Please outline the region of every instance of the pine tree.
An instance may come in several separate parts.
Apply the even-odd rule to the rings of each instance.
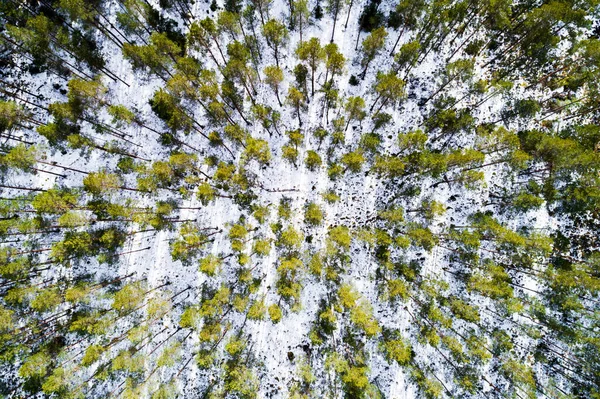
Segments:
[[[348,127],[353,120],[362,121],[366,116],[366,112],[364,111],[365,105],[365,101],[361,97],[356,96],[347,98],[344,108],[347,114],[347,121],[345,126],[344,131],[346,131]]]
[[[378,115],[382,108],[390,103],[394,104],[403,99],[405,95],[405,82],[401,79],[397,77],[395,73],[391,72],[387,73],[378,72],[376,78],[376,83],[374,88],[377,96],[370,108],[370,112],[372,112],[376,104],[382,99],[381,103],[375,114]]]
[[[298,120],[300,128],[302,125],[301,112],[305,105],[305,95],[299,90],[292,86],[288,91],[287,102],[294,107]]]
[[[323,47],[326,57],[326,72],[325,81],[327,84],[329,75],[331,73],[331,77],[330,81],[333,81],[335,76],[340,74],[343,72],[346,60],[342,53],[339,50],[337,44],[333,43],[329,43]]]
[[[364,68],[361,74],[361,78],[364,79],[369,65],[380,52],[383,48],[385,44],[385,40],[388,34],[383,26],[372,31],[362,44],[363,56],[361,60],[361,64]]]
[[[292,2],[293,18],[297,22],[300,39],[300,45],[303,41],[303,33],[305,25],[310,25],[310,18],[311,14],[309,9],[307,0],[296,0]]]
[[[279,60],[280,52],[283,46],[287,43],[288,37],[288,31],[284,24],[275,19],[271,19],[263,25],[263,34],[269,46],[273,49],[276,62],[276,66],[279,67]]]
[[[330,42],[333,43],[334,41],[335,30],[337,22],[338,17],[340,13],[346,5],[345,0],[328,0],[327,5],[327,10],[333,19],[333,23],[332,34]]]
[[[265,81],[271,88],[275,92],[280,108],[282,105],[279,95],[279,87],[282,82],[284,77],[283,72],[278,66],[267,66],[264,71],[265,75]]]
[[[390,56],[394,56],[395,50],[404,33],[407,29],[412,30],[418,25],[419,19],[425,8],[426,4],[424,1],[412,1],[402,0],[397,4],[393,13],[398,19],[398,23],[401,29],[395,42],[390,52]]]
[[[314,37],[309,40],[305,42],[299,44],[296,50],[296,53],[299,59],[306,62],[309,66],[311,73],[311,95],[314,96],[314,87],[315,73],[319,65],[325,58],[325,53],[323,49],[320,44],[319,39]]]

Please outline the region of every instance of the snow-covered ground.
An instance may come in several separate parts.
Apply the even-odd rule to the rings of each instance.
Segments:
[[[203,209],[181,209],[178,219],[195,219],[200,226],[223,229],[205,249],[204,254],[226,255],[231,252],[226,231],[243,216],[259,231],[251,233],[275,239],[269,225],[277,220],[276,210],[282,197],[290,198],[294,214],[289,223],[312,237],[312,244],[305,243],[301,251],[324,248],[328,228],[342,224],[357,230],[384,205],[395,188],[387,186],[371,172],[347,173],[336,182],[328,179],[326,162],[318,171],[309,171],[302,162],[308,149],[317,150],[325,162],[327,145],[319,146],[312,133],[317,127],[326,126],[321,93],[317,93],[302,116],[304,139],[297,167],[281,159],[281,147],[289,140],[284,136],[272,136],[256,122],[248,129],[253,137],[267,140],[273,156],[266,168],[253,161],[247,166],[263,187],[277,192],[256,189],[259,204],[271,206],[270,219],[262,227],[244,210],[227,198],[218,198],[206,207],[194,198],[182,200],[178,206]],[[319,302],[327,291],[324,284],[305,271],[303,275],[302,310],[294,312],[285,306],[282,322],[244,320],[236,315],[231,321],[239,327],[245,322],[244,332],[251,337],[251,349],[260,364],[260,398],[285,398],[291,381],[296,378],[297,362],[288,360],[288,352],[294,353],[296,360],[307,355],[308,336],[318,312]],[[131,235],[122,250],[124,254],[115,269],[106,269],[95,261],[78,267],[73,272],[92,270],[101,275],[126,275],[133,273],[139,278],[145,277],[150,288],[170,281],[169,291],[176,293],[192,285],[191,295],[186,295],[176,310],[155,327],[157,332],[167,326],[154,342],[170,337],[177,327],[179,315],[185,306],[197,303],[202,285],[208,282],[195,263],[188,265],[171,259],[170,243],[177,235],[176,231],[150,231]],[[454,50],[443,46],[440,52],[431,52],[412,72],[411,82],[419,81],[420,85],[409,84],[410,97],[397,106],[385,108],[394,120],[379,132],[382,138],[382,153],[395,154],[397,135],[421,128],[425,112],[418,102],[441,83],[440,73],[444,60]],[[343,75],[336,78],[340,98],[362,96],[369,108],[376,96],[372,89],[377,71],[389,71],[393,61],[388,55],[399,32],[390,29],[385,48],[371,64],[365,79],[356,86],[348,85],[349,76],[361,73],[360,53],[354,50],[358,32],[358,20],[365,2],[355,2],[350,13],[348,27],[344,29],[347,8],[339,15],[334,40],[348,61]],[[134,71],[115,45],[104,40],[101,48],[108,68],[128,83],[130,87],[103,77],[102,81],[109,89],[107,96],[111,104],[122,104],[138,111],[145,123],[160,131],[167,131],[163,123],[153,114],[148,101],[163,82]],[[462,226],[473,212],[485,209],[487,187],[469,191],[457,184],[431,185],[437,182],[429,177],[416,182],[421,188],[420,196],[398,202],[405,209],[418,208],[422,200],[434,200],[447,204],[447,212],[429,225],[434,234],[442,232],[452,224]],[[418,330],[402,307],[391,307],[380,301],[374,274],[377,266],[370,250],[356,239],[351,249],[352,263],[343,278],[373,304],[375,316],[382,326],[413,332]],[[416,397],[416,390],[400,367],[387,364],[374,341],[367,344],[370,381],[376,383],[387,399],[411,399]],[[88,171],[116,168],[116,159],[104,157],[98,150],[83,158],[75,151],[63,154],[48,148],[48,158],[64,165]],[[278,254],[274,247],[270,255],[261,259],[253,255],[252,266],[257,265],[254,274],[263,278],[257,296],[264,295],[267,305],[280,301],[275,289]],[[141,127],[123,128],[138,146],[129,146],[138,156],[153,160],[166,159],[168,152],[158,141],[155,134]],[[66,88],[65,82],[52,74],[19,77],[29,89],[44,96],[40,103],[67,100],[52,85]],[[43,175],[10,177],[15,184],[43,188],[81,186],[82,174],[65,170],[66,179]],[[405,259],[418,259],[425,274],[449,279],[442,269],[446,261],[447,251],[436,246],[433,251],[407,251]],[[256,101],[282,111],[279,132],[298,129],[297,119],[291,107],[280,108],[272,90],[264,84],[258,84]],[[199,397],[209,382],[192,361],[177,380],[184,397]],[[500,220],[513,229],[526,225],[541,229],[556,227],[557,221],[542,208],[512,219]],[[299,41],[298,32],[291,32],[280,61],[286,75],[281,89],[282,99],[293,82],[293,70],[298,61],[293,52]],[[326,11],[321,20],[312,22],[303,33],[304,41],[316,36],[322,44],[329,43],[333,21]],[[372,122],[367,118],[361,123],[353,122],[347,131],[345,145],[334,153],[339,155],[357,147],[361,134],[372,131]],[[307,202],[316,202],[325,210],[325,221],[321,227],[306,227],[303,220],[303,208]],[[479,123],[496,119],[506,100],[499,95],[473,114]],[[209,148],[205,139],[195,132],[184,138],[192,146],[225,160],[229,157],[223,149]],[[501,166],[485,167],[485,186],[508,184]],[[160,190],[157,195],[130,194],[142,206],[152,205],[157,199],[180,198],[167,190]],[[287,20],[287,2],[275,1],[268,14],[281,20]],[[272,51],[261,38],[261,67],[276,64]],[[223,265],[223,274],[207,283],[218,287],[220,279],[233,279],[233,257]],[[183,362],[196,352],[197,337],[193,336],[183,344]],[[197,19],[216,14],[208,11],[209,3],[197,2],[192,8]],[[211,129],[201,107],[189,105],[198,123]],[[331,188],[342,198],[337,204],[327,204],[320,195]],[[451,85],[447,93],[459,99],[465,92],[465,87]],[[318,90],[324,82],[324,69],[321,65],[314,84]],[[422,363],[436,355],[432,350],[415,354]],[[313,355],[315,373],[323,372],[322,360]],[[390,1],[383,1],[379,9],[387,14],[394,6]],[[26,139],[45,143],[34,131],[26,132]],[[216,66],[206,55],[202,61],[208,69]],[[344,111],[339,107],[330,111],[330,120]],[[136,179],[128,177],[124,185],[134,188]],[[411,40],[412,33],[406,32],[399,45]],[[161,378],[168,379],[172,374],[161,370]],[[109,123],[111,117],[102,113],[101,118]],[[227,35],[223,35],[222,49],[226,47]],[[138,226],[131,224],[130,231],[139,231]],[[471,138],[467,135],[464,139],[467,148]],[[535,288],[534,281],[528,281],[528,287]],[[487,71],[478,71],[479,76],[484,77]],[[114,194],[112,199],[119,201],[119,194]],[[112,19],[117,8],[111,7]],[[143,349],[150,353],[152,345]],[[147,247],[144,251],[127,253]],[[419,215],[409,216],[419,221]]]

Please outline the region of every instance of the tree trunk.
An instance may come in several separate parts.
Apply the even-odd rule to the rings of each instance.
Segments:
[[[344,27],[344,29],[347,29],[348,22],[349,20],[349,16],[350,16],[353,5],[354,0],[351,0],[349,6],[349,8],[346,21]]]
[[[31,188],[14,186],[0,184],[0,188],[4,188],[20,190],[33,191],[40,192],[44,192],[48,190],[42,189]]]
[[[333,43],[334,41],[334,37],[336,25],[338,15],[339,11],[339,5],[340,7],[339,3],[336,7],[336,10],[334,14],[334,18],[333,25],[332,34],[330,42]],[[333,0],[336,1],[340,2],[343,0]]]
[[[391,48],[390,56],[393,56],[396,48],[399,43],[400,40],[404,32],[405,28],[403,27],[401,31],[400,31],[396,41],[392,49]]]

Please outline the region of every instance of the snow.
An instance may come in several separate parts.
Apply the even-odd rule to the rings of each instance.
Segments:
[[[264,170],[254,161],[248,167],[266,189],[296,189],[284,193],[260,191],[260,204],[270,205],[271,217],[256,233],[274,239],[268,225],[276,221],[276,209],[282,196],[291,198],[295,217],[288,223],[313,236],[314,249],[323,247],[328,227],[342,223],[356,229],[382,205],[389,193],[373,173],[347,174],[337,182],[329,181],[325,165],[315,172],[308,171],[301,161],[297,168],[281,160],[281,148],[287,141],[286,136],[270,135],[256,122],[249,128],[254,137],[268,140],[274,159]],[[253,352],[262,363],[264,371],[260,373],[260,397],[286,398],[286,388],[296,376],[296,363],[288,360],[287,352],[293,352],[296,359],[306,355],[302,347],[308,343],[308,334],[317,315],[320,300],[326,291],[324,284],[305,272],[301,300],[303,310],[293,313],[286,305],[281,323],[247,321],[244,330],[251,338]],[[171,259],[169,243],[177,235],[176,231],[150,231],[130,236],[122,250],[128,252],[147,247],[151,249],[122,256],[115,273],[119,275],[135,274],[136,278],[146,278],[149,289],[170,281],[169,291],[175,293],[191,285],[193,294],[185,297],[175,312],[154,326],[155,332],[168,327],[154,342],[159,343],[175,330],[181,309],[186,305],[197,303],[202,285],[219,286],[219,280],[210,280],[198,270],[196,263],[185,265]],[[133,71],[116,46],[104,40],[102,48],[108,62],[107,67],[127,82],[129,87],[103,77],[103,83],[107,85],[111,104],[122,104],[139,111],[145,121],[158,130],[167,130],[151,111],[148,101],[163,82],[157,78],[144,78]],[[347,29],[342,28],[347,12],[340,13],[334,40],[347,59],[346,71],[337,81],[341,98],[357,95],[364,96],[368,108],[375,98],[371,89],[377,70],[389,70],[392,60],[387,55],[398,34],[390,29],[385,50],[370,66],[366,79],[357,86],[350,86],[347,79],[352,75],[358,76],[361,68],[355,47],[358,19],[364,2],[354,2]],[[353,243],[352,262],[344,278],[375,306],[375,314],[382,325],[403,329],[416,329],[406,312],[383,305],[378,297],[374,275],[376,264],[361,244]],[[435,181],[428,178],[420,182],[423,192],[420,197],[402,205],[408,209],[428,198],[440,201],[452,207],[430,227],[439,233],[451,224],[462,225],[473,210],[484,208],[486,190],[467,191],[456,184],[430,187]],[[376,382],[387,399],[413,399],[417,393],[401,368],[386,362],[373,343],[369,343],[367,351],[371,356],[369,363],[371,382]],[[181,202],[181,207],[202,207],[202,211],[180,210],[179,219],[195,218],[200,226],[220,228],[225,232],[244,215],[249,219],[249,214],[224,197],[205,207],[192,197]],[[381,131],[383,150],[394,154],[396,134],[420,128],[424,114],[416,99],[407,99],[399,107],[385,110],[393,114],[393,122]],[[420,87],[410,87],[418,96],[431,92],[440,83],[440,65],[452,49],[445,49],[446,54],[432,53],[411,73],[425,84]],[[84,158],[73,151],[67,154],[48,153],[49,160],[88,171],[115,167],[116,161],[96,151]],[[253,255],[252,264],[260,264],[254,274],[263,278],[258,297],[265,295],[267,305],[280,300],[275,291],[277,255],[274,249],[270,255],[262,260]],[[164,158],[167,152],[158,142],[155,134],[140,126],[125,129],[139,148],[129,148],[139,156],[156,160]],[[319,119],[323,106],[317,93],[303,114],[305,139],[298,159],[303,160],[308,149],[316,150],[317,142],[311,135],[314,129],[325,124],[324,117]],[[65,170],[66,179],[59,179],[41,173],[28,180],[24,175],[14,179],[21,184],[48,189],[56,185],[71,187],[80,185],[83,175]],[[192,362],[178,380],[185,397],[193,397],[210,383]],[[444,279],[442,267],[447,251],[438,247],[430,253],[409,251],[405,256],[408,260],[424,256],[423,272]],[[65,97],[52,88],[53,83],[65,87],[64,82],[54,76],[41,74],[28,78],[28,87],[34,88],[47,99],[65,102]],[[542,209],[511,220],[502,220],[512,228],[533,224],[536,229],[556,228],[558,222]],[[281,92],[285,94],[293,82],[292,71],[297,61],[293,53],[300,36],[293,32],[280,61],[286,72]],[[303,207],[309,200],[324,206],[326,217],[322,227],[307,229],[303,223]],[[330,41],[332,20],[326,13],[322,20],[306,28],[303,38],[318,37],[324,45]],[[474,114],[479,121],[496,119],[506,100],[497,96]],[[370,132],[370,122],[366,119],[362,124],[352,123],[346,134],[345,151],[356,148],[361,133]],[[229,242],[225,233],[216,235],[203,254],[229,254]],[[257,101],[280,110],[272,91],[263,84],[258,87]],[[297,128],[297,119],[290,108],[283,109],[280,132]],[[488,167],[485,174],[486,184],[489,188],[502,180],[502,167]],[[339,203],[328,205],[319,195],[332,187],[343,198]],[[269,15],[284,19],[287,14],[286,1],[275,1]],[[195,335],[184,343],[183,362],[196,352],[197,339]],[[206,140],[193,132],[184,140],[195,148],[207,148]],[[275,63],[271,50],[263,41],[261,68]],[[193,7],[195,16],[201,18],[207,15],[208,3],[196,2]],[[156,199],[146,195],[132,194],[140,206],[150,206]],[[234,259],[230,258],[221,278],[231,281]],[[111,274],[106,266],[91,262],[85,269]],[[449,93],[459,99],[464,93],[464,88],[453,83]],[[192,110],[199,124],[208,124],[199,106]],[[316,88],[323,83],[324,75],[322,66],[316,76]],[[421,362],[436,354],[429,351],[417,354]],[[313,356],[315,372],[324,372],[318,358]],[[161,189],[157,199],[172,198],[172,193]],[[224,150],[208,150],[224,159],[228,159]],[[239,327],[244,320],[236,315],[231,321]],[[214,62],[204,56],[205,66],[214,68]],[[126,186],[135,187],[135,180],[127,177]],[[412,37],[406,32],[398,48]],[[447,201],[453,194],[460,198],[455,204]],[[527,288],[536,289],[533,281],[527,280]],[[325,145],[318,152],[326,160]],[[110,116],[102,114],[102,120],[110,123]],[[144,350],[149,353],[155,345],[147,345]],[[330,121],[339,112],[331,110]],[[163,378],[167,380],[172,373],[164,372]],[[391,3],[383,2],[382,7],[391,8]],[[130,232],[140,230],[132,224]],[[305,243],[303,251],[312,247]],[[27,134],[29,140],[38,136]]]

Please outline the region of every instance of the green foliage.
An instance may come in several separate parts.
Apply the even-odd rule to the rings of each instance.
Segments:
[[[100,359],[100,356],[105,352],[105,348],[100,345],[92,345],[87,348],[83,357],[81,360],[81,364],[85,367],[88,367]]]
[[[306,154],[305,164],[308,170],[314,171],[318,169],[322,164],[322,160],[319,154],[316,152],[312,150],[308,150]]]
[[[347,226],[337,226],[330,229],[328,233],[328,238],[329,242],[333,244],[338,248],[345,251],[349,250],[351,242],[351,238],[350,231]]]
[[[102,195],[114,192],[120,188],[122,183],[118,175],[110,173],[104,172],[96,172],[88,174],[84,179],[83,184],[84,190],[93,195]]]
[[[21,121],[26,115],[23,108],[14,101],[0,101],[0,132],[11,131],[15,125]]]
[[[97,0],[60,0],[49,2],[0,3],[3,26],[3,97],[0,106],[1,155],[0,247],[0,392],[14,396],[70,398],[106,396],[168,398],[181,397],[177,382],[195,361],[207,383],[200,394],[212,399],[268,397],[262,379],[272,380],[272,362],[262,362],[260,335],[266,326],[280,344],[284,313],[307,310],[314,318],[296,332],[290,348],[287,361],[299,372],[292,378],[279,379],[277,389],[295,399],[318,397],[381,398],[389,393],[389,372],[378,366],[379,376],[368,373],[377,349],[393,371],[402,367],[420,398],[471,397],[489,394],[510,397],[599,397],[596,299],[600,293],[598,223],[600,204],[600,129],[597,124],[600,55],[595,2],[495,2],[400,0],[395,3],[291,0],[282,7],[271,0],[214,2],[200,19],[191,1],[121,0],[116,8]],[[335,22],[333,28],[320,24],[324,6]],[[156,269],[163,267],[165,280],[156,283]],[[133,75],[120,68],[122,59],[132,67]],[[331,43],[322,43],[322,35],[331,33]]]
[[[180,260],[185,263],[190,262],[193,257],[197,255],[200,250],[208,243],[208,239],[204,232],[204,230],[198,226],[189,222],[186,222],[181,225],[178,238],[171,243],[171,255],[174,260]]]
[[[52,360],[49,354],[44,352],[37,352],[28,357],[24,363],[20,366],[19,371],[19,377],[27,379],[31,379],[44,377],[47,373],[51,364]]]
[[[111,366],[111,371],[123,371],[131,373],[138,373],[142,371],[143,367],[143,362],[140,362],[141,359],[135,357],[129,351],[125,350],[121,350],[113,359]]]
[[[335,193],[334,191],[330,190],[321,194],[321,195],[326,202],[330,204],[334,203],[340,200],[340,196]]]
[[[268,308],[269,317],[273,323],[277,323],[281,320],[282,316],[282,312],[280,307],[276,304],[271,304]]]
[[[212,276],[216,274],[222,262],[221,262],[220,258],[214,255],[209,255],[199,260],[199,270],[207,275]]]
[[[214,188],[208,183],[206,182],[202,182],[198,187],[196,194],[197,198],[200,200],[203,205],[207,205],[215,199],[216,195]]]
[[[345,308],[354,308],[359,297],[359,295],[349,284],[345,284],[339,287],[338,294],[339,300],[341,305]]]
[[[310,272],[314,275],[318,277],[320,277],[324,267],[322,258],[320,254],[319,253],[315,253],[311,258],[309,262],[308,263],[308,268]]]
[[[58,367],[60,368],[55,368],[42,385],[42,391],[47,394],[62,394],[68,391],[68,382],[69,384],[68,375],[63,367]]]
[[[480,315],[477,308],[473,306],[458,298],[453,298],[450,302],[450,308],[454,315],[464,320],[474,323],[478,323],[480,320]]]
[[[252,320],[263,320],[265,316],[267,309],[267,308],[264,302],[264,299],[260,299],[253,302],[251,306],[249,307],[248,312],[248,318]]]
[[[356,173],[360,172],[365,161],[364,155],[359,151],[355,151],[344,154],[339,161],[344,165],[346,170]]]
[[[282,158],[286,160],[296,166],[299,154],[299,152],[297,148],[293,146],[289,145],[286,145],[282,146]]]
[[[138,69],[155,72],[160,71],[167,67],[173,62],[173,58],[181,54],[181,49],[178,44],[169,39],[168,35],[164,33],[155,32],[150,35],[149,45],[134,45],[129,43],[125,43],[122,48],[123,56],[131,62],[134,69]]]
[[[420,247],[428,251],[431,251],[437,243],[438,237],[432,233],[432,231],[428,228],[423,228],[417,225],[414,225],[409,227],[407,234],[411,241],[414,246]]]
[[[145,291],[142,282],[133,282],[126,285],[114,294],[112,305],[112,308],[120,314],[125,314],[134,311],[141,304],[145,297]]]
[[[363,332],[369,337],[372,337],[376,335],[380,332],[380,328],[378,322],[374,317],[372,313],[372,307],[370,303],[366,300],[362,299],[357,306],[353,307],[350,312],[350,320]]]
[[[392,338],[392,336],[396,336],[399,334],[389,334],[391,338],[387,338],[384,334],[384,340],[382,344],[382,348],[388,361],[392,361],[396,362],[401,365],[408,365],[412,357],[412,349],[409,343],[405,340],[400,337],[396,337]]]
[[[403,281],[399,279],[391,279],[387,281],[389,298],[392,300],[396,300],[399,299],[405,301],[409,298],[409,290],[407,284]]]
[[[362,42],[363,57],[361,61],[361,65],[363,66],[363,78],[366,73],[368,67],[370,63],[379,53],[383,48],[385,44],[385,40],[388,34],[384,27],[379,27],[371,31],[371,32]]]
[[[315,203],[309,203],[305,209],[305,222],[313,226],[317,226],[321,224],[323,220],[324,215],[323,211],[319,205]]]
[[[11,310],[4,307],[5,306],[0,306],[0,331],[1,333],[6,332],[12,329],[14,325],[13,319],[14,313],[15,312]]]
[[[308,41],[301,42],[298,46],[296,50],[296,54],[300,60],[304,61],[308,64],[311,71],[312,95],[314,96],[314,80],[315,73],[320,63],[324,61],[326,55],[325,50],[321,47],[319,39],[315,37],[311,37]]]
[[[271,243],[269,240],[265,239],[258,239],[260,240],[255,240],[253,244],[253,252],[260,256],[268,256],[271,250]]]
[[[376,78],[376,83],[374,87],[376,92],[383,100],[382,104],[395,103],[401,100],[405,95],[405,82],[394,73],[386,73],[378,72]]]
[[[279,67],[279,52],[282,46],[287,42],[288,38],[288,31],[284,24],[279,21],[275,19],[271,19],[264,24],[262,30],[264,36],[269,46],[273,49],[276,61]]]
[[[264,140],[248,137],[246,140],[246,146],[245,150],[244,155],[247,159],[251,160],[253,159],[257,161],[261,164],[267,164],[271,158],[271,154],[269,148],[268,143]]]
[[[78,202],[78,197],[76,193],[70,190],[58,189],[50,189],[35,196],[31,203],[31,204],[36,211],[41,213],[58,214],[63,214],[76,206]]]
[[[303,236],[301,232],[290,226],[281,232],[280,236],[277,242],[277,246],[281,247],[287,251],[291,251],[298,250],[302,244]]]
[[[60,305],[63,299],[62,296],[56,288],[51,288],[38,291],[36,295],[30,302],[30,306],[34,311],[41,312],[45,312],[53,310]]]
[[[19,169],[25,172],[31,173],[35,173],[34,166],[36,163],[39,155],[39,151],[35,146],[28,147],[23,144],[17,144],[5,155],[0,156],[0,165],[5,167]]]

